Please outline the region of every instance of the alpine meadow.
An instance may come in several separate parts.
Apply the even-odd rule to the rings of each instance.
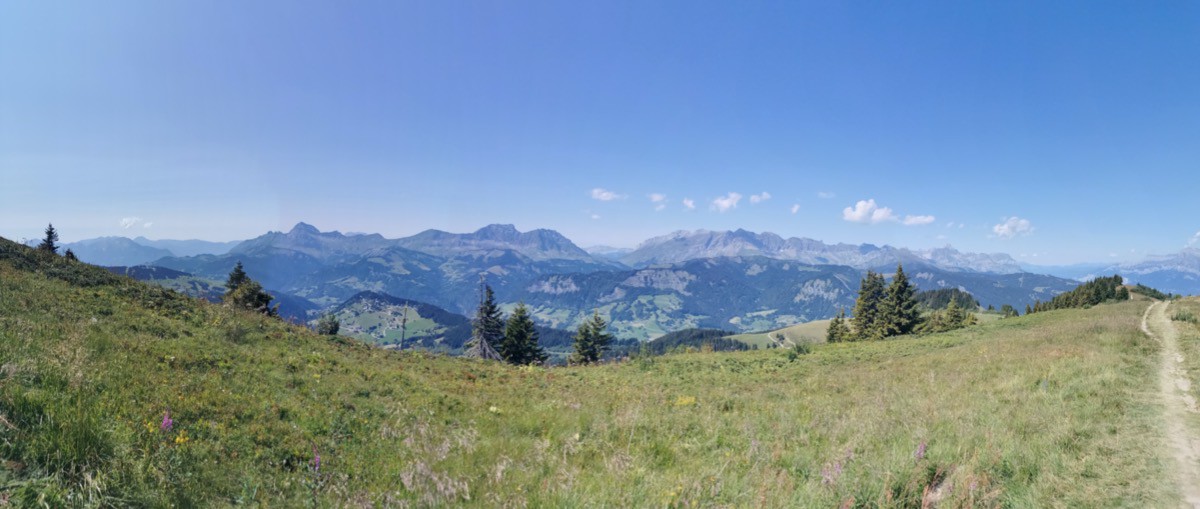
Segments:
[[[1200,508],[1200,143],[1200,65],[1200,8],[1196,4],[817,2],[350,2],[57,1],[0,3],[0,459],[0,508],[99,508]]]

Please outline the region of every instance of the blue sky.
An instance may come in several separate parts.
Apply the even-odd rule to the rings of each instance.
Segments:
[[[743,229],[843,242],[1004,252],[1034,263],[1124,260],[1180,250],[1200,231],[1200,4],[1189,2],[438,2],[5,2],[0,11],[0,236],[35,237],[52,220],[67,240],[114,235],[223,240],[247,238],[304,220],[322,228],[403,236],[429,228],[463,232],[494,222],[557,229],[581,244],[627,245],[678,229]]]

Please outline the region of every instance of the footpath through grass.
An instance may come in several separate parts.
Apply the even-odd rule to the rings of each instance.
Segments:
[[[1167,478],[1153,382],[1156,345],[1137,331],[1145,301],[1041,313],[930,337],[816,346],[811,354],[789,359],[786,350],[676,355],[595,367],[541,369],[367,348],[355,342],[326,339],[278,322],[167,294],[130,280],[97,280],[80,287],[0,261],[0,499],[21,505],[213,506],[260,503],[275,506],[471,505],[478,506],[708,506],[833,507],[852,500],[852,506],[912,507],[935,499],[943,506],[1079,507],[1172,505],[1178,501]]]

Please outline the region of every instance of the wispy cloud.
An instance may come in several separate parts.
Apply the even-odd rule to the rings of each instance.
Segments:
[[[665,194],[659,193],[652,193],[647,196],[651,202],[656,204],[655,211],[659,211],[663,210],[667,207],[666,200],[667,198]]]
[[[683,206],[687,209],[690,210],[694,210],[695,208],[695,201],[689,198],[684,198],[682,201]]]
[[[1199,231],[1195,234],[1194,234],[1187,244],[1186,247],[1190,247],[1194,246],[1198,243],[1200,243],[1200,231]]]
[[[593,188],[590,194],[593,199],[601,201],[611,201],[625,198],[625,196],[603,188]]]
[[[755,204],[767,201],[772,197],[768,192],[765,191],[760,194],[752,195],[748,198],[751,204]]]
[[[592,213],[590,216],[591,219],[596,220],[600,219],[602,217],[598,214]]]
[[[726,212],[737,207],[737,205],[742,198],[742,194],[735,192],[731,192],[726,195],[714,199],[711,204],[712,209],[722,213]]]
[[[151,227],[153,223],[149,222],[145,222],[142,218],[134,216],[122,218],[119,222],[120,226],[124,229],[129,229],[135,226],[141,225],[146,228]]]
[[[1024,236],[1032,234],[1034,228],[1028,220],[1015,216],[1006,218],[999,224],[993,226],[992,230],[995,236],[1004,239],[1010,239],[1019,235]]]
[[[843,211],[843,219],[850,222],[867,223],[874,224],[891,221],[897,221],[898,219],[890,208],[877,206],[875,199],[859,200],[853,207],[846,207]]]
[[[908,226],[927,225],[936,221],[935,216],[929,215],[908,215],[903,219],[903,224]]]
[[[790,209],[791,213],[792,214],[796,214],[798,213],[800,209],[800,205],[798,204],[793,204]]]
[[[836,194],[832,192],[826,191],[821,191],[817,192],[817,197],[821,199],[831,199],[837,196],[836,195]]]

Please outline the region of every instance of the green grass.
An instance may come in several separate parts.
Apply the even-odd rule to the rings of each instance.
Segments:
[[[329,340],[283,323],[154,290],[125,278],[88,280],[65,269],[22,271],[0,255],[0,413],[0,497],[20,505],[79,506],[217,506],[254,503],[282,507],[366,505],[588,507],[766,506],[771,507],[918,507],[926,490],[940,493],[942,506],[1068,507],[1171,506],[1178,501],[1169,481],[1155,398],[1156,344],[1137,332],[1144,301],[1049,312],[921,338],[814,346],[810,354],[789,356],[787,350],[675,355],[583,368],[521,368],[421,353],[383,351],[346,339]],[[167,408],[176,422],[171,431],[158,429]],[[322,458],[319,472],[311,467],[314,448]]]
[[[760,348],[766,348],[777,343],[773,338],[778,334],[782,334],[786,340],[793,344],[798,342],[815,343],[824,343],[826,334],[830,320],[820,320],[799,324],[764,333],[755,333],[739,334],[729,337],[731,339],[745,343],[752,346],[756,345]]]

